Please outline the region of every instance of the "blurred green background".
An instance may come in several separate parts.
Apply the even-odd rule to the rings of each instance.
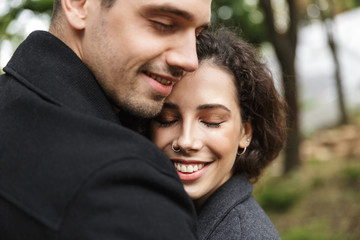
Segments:
[[[213,0],[212,9],[212,24],[227,26],[256,47],[260,55],[272,71],[279,91],[285,98],[289,106],[288,116],[289,126],[287,145],[279,158],[264,172],[263,177],[255,185],[254,195],[273,221],[283,239],[299,240],[346,239],[351,240],[360,239],[360,67],[360,0]],[[18,45],[33,30],[48,30],[53,0],[0,0],[0,67],[3,68]]]

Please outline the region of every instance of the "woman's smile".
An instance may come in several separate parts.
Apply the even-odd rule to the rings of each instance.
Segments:
[[[190,181],[195,181],[202,177],[206,172],[208,167],[210,166],[212,162],[196,161],[185,161],[177,159],[172,159],[175,168],[180,178],[183,182]]]

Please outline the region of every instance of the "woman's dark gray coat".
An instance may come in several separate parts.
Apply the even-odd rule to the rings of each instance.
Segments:
[[[213,240],[267,240],[280,239],[277,231],[266,214],[253,197],[252,194],[253,186],[245,176],[241,175],[233,176],[233,177],[222,186],[210,197],[201,210],[198,217],[198,228],[197,232],[200,240],[210,239]]]

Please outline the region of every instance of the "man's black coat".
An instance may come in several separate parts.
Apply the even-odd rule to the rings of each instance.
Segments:
[[[37,31],[31,34],[20,46],[4,70],[6,74],[0,76],[0,239],[5,240],[28,239],[36,240],[47,239],[105,240],[120,239],[193,239],[195,213],[191,202],[184,190],[171,162],[149,141],[121,125],[108,100],[91,73],[70,48],[49,33]]]

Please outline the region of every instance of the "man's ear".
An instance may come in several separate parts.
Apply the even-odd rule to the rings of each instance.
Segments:
[[[83,30],[85,27],[85,22],[87,15],[86,7],[87,0],[61,0],[62,7],[67,20],[69,24],[70,25],[76,30]]]

